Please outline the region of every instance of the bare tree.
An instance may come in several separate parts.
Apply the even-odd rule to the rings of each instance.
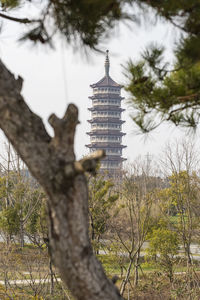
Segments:
[[[192,263],[191,244],[196,234],[197,229],[199,226],[199,215],[197,212],[197,207],[199,207],[199,179],[197,175],[199,171],[199,156],[195,146],[194,142],[187,140],[176,141],[176,142],[172,144],[168,144],[165,149],[163,157],[161,161],[165,174],[169,176],[169,182],[170,184],[167,195],[169,203],[173,203],[174,208],[175,212],[178,216],[178,221],[177,225],[173,224],[176,228],[183,246],[184,250],[187,259],[188,269],[189,273],[191,268]]]
[[[134,286],[138,285],[141,253],[141,249],[146,239],[146,236],[149,229],[151,212],[153,195],[151,192],[155,187],[157,179],[153,174],[152,161],[149,156],[144,159],[137,158],[134,163],[130,165],[126,177],[123,182],[121,193],[121,210],[115,219],[113,219],[112,230],[115,234],[114,239],[121,252],[119,255],[127,255],[129,263],[126,272],[125,277],[121,284],[120,291],[123,296],[126,287],[130,280],[130,276],[133,269],[134,271]]]

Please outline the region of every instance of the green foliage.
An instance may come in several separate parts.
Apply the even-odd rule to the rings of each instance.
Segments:
[[[194,173],[189,175],[187,171],[181,171],[178,173],[173,173],[169,178],[170,187],[164,190],[159,193],[161,210],[164,216],[167,223],[167,228],[172,228],[177,234],[182,245],[189,264],[192,264],[190,248],[192,241],[194,241],[196,234],[199,230],[199,214],[197,208],[199,204],[199,180],[198,176]]]
[[[165,121],[169,121],[176,125],[195,128],[199,124],[200,92],[200,56],[199,52],[200,40],[200,2],[195,0],[191,1],[174,0],[166,1],[142,1],[136,1],[140,4],[147,3],[147,5],[154,8],[156,15],[168,21],[185,33],[179,39],[174,50],[174,61],[173,65],[165,58],[163,45],[149,44],[147,48],[141,55],[141,60],[135,62],[129,61],[125,68],[125,74],[127,78],[126,90],[131,94],[130,102],[135,111],[132,117],[137,126],[145,133],[155,128]]]
[[[147,254],[151,257],[155,259],[155,257],[158,257],[156,261],[159,265],[166,273],[169,278],[171,283],[173,280],[173,268],[176,261],[175,255],[179,254],[178,253],[178,241],[179,243],[178,235],[177,233],[168,229],[164,227],[165,228],[159,227],[161,228],[155,229],[153,230],[150,237],[149,238],[149,246],[147,250]]]
[[[29,234],[34,235],[39,235],[43,237],[47,237],[48,233],[47,214],[46,201],[46,197],[43,193],[39,195],[38,196],[40,200],[41,201],[37,201],[37,203],[27,222],[26,226],[26,230]],[[36,193],[40,193],[41,191],[39,190],[38,192],[36,189]]]
[[[25,233],[34,236],[38,235],[45,236],[47,235],[46,208],[46,198],[44,193],[39,187],[35,187],[32,181],[18,173],[10,170],[9,176],[5,176],[0,178],[0,197],[1,201],[0,222],[0,228],[1,232],[10,237],[17,236],[23,239]]]
[[[90,178],[89,183],[89,213],[91,229],[91,237],[93,241],[98,240],[102,234],[104,234],[107,228],[108,220],[110,219],[111,215],[111,209],[115,204],[119,196],[118,194],[112,191],[113,187],[114,187],[113,183],[108,180],[105,180],[103,176],[99,175],[95,177]],[[94,246],[98,247],[98,241]]]
[[[166,228],[161,228],[154,229],[151,235],[151,237],[149,237],[149,243],[148,254],[152,256],[154,256],[158,254],[160,254],[161,258],[163,257],[176,255],[178,251],[178,237],[177,233],[170,230]]]
[[[23,24],[28,24],[29,28],[26,33],[22,36],[20,40],[26,40],[28,39],[35,43],[39,42],[43,44],[47,43],[52,45],[54,34],[58,32],[66,39],[68,43],[74,42],[78,42],[91,48],[96,48],[102,36],[107,37],[109,31],[115,26],[117,21],[121,20],[132,19],[136,20],[136,18],[126,13],[125,6],[126,4],[132,2],[129,0],[82,0],[78,1],[68,0],[48,0],[41,4],[41,10],[38,19],[31,20],[25,19],[14,20]],[[2,8],[10,8],[10,9],[22,6],[23,2],[19,0],[1,0],[1,4]],[[51,22],[51,26],[47,25],[47,20]]]
[[[14,8],[18,6],[20,4],[21,0],[0,0],[0,6],[1,6],[5,9],[10,8]]]
[[[17,234],[19,231],[20,225],[19,206],[14,206],[16,207],[10,207],[6,208],[0,212],[0,230],[10,235],[11,236]]]
[[[98,45],[99,37],[104,34],[106,29],[114,27],[116,21],[127,17],[127,15],[122,12],[122,7],[127,1],[105,0],[107,1],[97,0],[91,0],[87,1],[83,0],[79,1],[68,1],[65,0],[61,1],[52,1],[53,14],[55,19],[56,25],[66,38],[70,42],[72,38],[79,36],[84,44],[92,47]]]

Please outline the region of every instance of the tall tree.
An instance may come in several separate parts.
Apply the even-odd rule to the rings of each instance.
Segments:
[[[90,221],[91,239],[96,253],[98,254],[99,250],[100,243],[100,239],[105,232],[108,228],[108,222],[111,217],[111,210],[114,206],[116,202],[119,197],[119,194],[113,190],[114,185],[111,181],[107,180],[100,174],[95,177],[89,178],[89,217]]]

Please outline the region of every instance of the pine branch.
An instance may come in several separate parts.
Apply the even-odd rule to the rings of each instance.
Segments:
[[[24,24],[28,24],[36,22],[40,22],[40,20],[31,20],[27,18],[19,18],[7,15],[4,14],[0,12],[0,17],[8,20]]]

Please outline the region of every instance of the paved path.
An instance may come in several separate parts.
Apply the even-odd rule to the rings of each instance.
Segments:
[[[50,282],[50,279],[25,279],[23,280],[10,280],[8,281],[8,285],[25,285],[38,284],[42,284],[42,283],[46,284]],[[5,285],[5,281],[1,280],[0,279],[0,283],[1,285]],[[62,279],[58,278],[55,280],[54,278],[54,281],[56,281],[60,282],[61,280]]]

